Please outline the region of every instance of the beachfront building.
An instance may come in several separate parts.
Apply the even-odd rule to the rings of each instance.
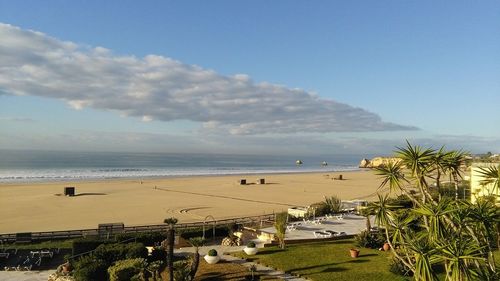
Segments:
[[[497,163],[473,163],[471,167],[470,185],[471,187],[471,202],[474,203],[479,197],[492,195],[496,196],[496,200],[497,204],[500,203],[500,193],[498,189],[494,187],[494,183],[487,184],[485,185],[480,182],[485,179],[481,176],[480,169],[481,167],[486,168],[499,164]]]

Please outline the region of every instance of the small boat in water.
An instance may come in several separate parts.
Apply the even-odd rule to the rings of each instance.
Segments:
[[[296,160],[296,165],[301,165],[304,163],[300,160]]]
[[[324,160],[321,164],[321,166],[328,166],[328,163],[325,161]]]

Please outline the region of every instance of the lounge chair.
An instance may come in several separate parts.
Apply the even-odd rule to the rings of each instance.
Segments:
[[[8,259],[10,254],[9,252],[0,252],[0,258],[3,258]]]
[[[339,233],[331,230],[325,230],[324,232],[331,234],[333,236],[335,236]]]
[[[333,236],[330,233],[321,231],[314,231],[313,233],[316,238],[329,238]]]

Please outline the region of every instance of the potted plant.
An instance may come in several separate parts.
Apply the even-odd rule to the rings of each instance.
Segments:
[[[360,250],[352,248],[350,250],[350,254],[352,258],[357,258],[359,255]]]
[[[255,243],[252,241],[251,240],[243,250],[248,255],[253,255],[257,254],[258,250]]]
[[[214,264],[218,262],[220,259],[216,250],[214,249],[210,249],[212,250],[209,250],[208,254],[204,256],[205,261],[210,264]]]

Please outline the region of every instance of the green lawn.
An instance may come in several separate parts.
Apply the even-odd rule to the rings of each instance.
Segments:
[[[339,240],[341,241],[315,243],[296,245],[289,245],[285,251],[281,250],[276,247],[261,249],[257,256],[247,256],[244,252],[235,255],[288,272],[309,278],[316,281],[339,280],[351,281],[370,280],[378,280],[382,281],[387,280],[409,280],[411,279],[394,274],[389,271],[390,254],[387,252],[362,248],[358,258],[350,258],[349,249],[353,247],[353,240]]]
[[[47,241],[36,243],[18,244],[12,243],[14,244],[4,244],[3,247],[6,248],[16,248],[20,250],[23,249],[38,250],[36,249],[52,248],[71,249],[72,247],[73,240],[69,239],[65,240],[61,240]]]

